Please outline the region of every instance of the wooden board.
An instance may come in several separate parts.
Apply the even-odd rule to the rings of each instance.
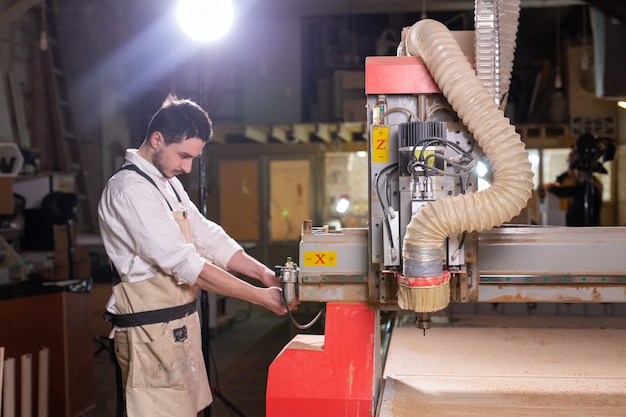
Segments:
[[[494,327],[436,327],[427,331],[425,336],[414,327],[402,327],[394,329],[384,370],[385,383],[379,406],[378,417],[431,416],[500,416],[504,415],[561,416],[623,416],[626,409],[626,329],[622,328]],[[569,324],[574,324],[577,319],[568,316]],[[521,320],[533,321],[537,318],[522,317]],[[511,317],[508,326],[515,326]]]

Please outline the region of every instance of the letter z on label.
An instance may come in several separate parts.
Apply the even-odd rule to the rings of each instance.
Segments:
[[[372,149],[372,162],[389,162],[389,126],[373,126],[371,131]]]

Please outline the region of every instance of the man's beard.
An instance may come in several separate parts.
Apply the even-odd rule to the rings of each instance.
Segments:
[[[165,178],[169,179],[173,177],[175,175],[169,173],[165,170],[165,166],[163,163],[163,157],[164,151],[161,149],[155,152],[153,159],[153,164],[157,169]]]

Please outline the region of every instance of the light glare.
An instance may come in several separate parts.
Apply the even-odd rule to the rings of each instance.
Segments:
[[[202,42],[208,42],[213,41],[223,36],[230,28],[234,19],[234,12],[231,0],[179,0],[177,8],[177,20],[182,30],[192,39]]]
[[[344,197],[343,197],[337,202],[336,207],[336,211],[341,214],[345,213],[348,209],[350,205],[350,201]]]
[[[484,177],[487,173],[489,169],[488,168],[482,161],[479,161],[476,167],[476,170],[477,174],[480,178]]]
[[[478,178],[478,191],[482,191],[488,189],[491,185],[488,181],[483,178]]]
[[[532,165],[537,165],[539,162],[539,156],[535,154],[530,154],[529,157],[529,161],[530,161]]]

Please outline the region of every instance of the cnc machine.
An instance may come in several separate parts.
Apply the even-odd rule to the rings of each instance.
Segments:
[[[297,334],[268,369],[267,416],[299,416],[506,415],[513,409],[520,415],[586,415],[602,408],[609,416],[626,407],[626,372],[624,367],[626,332],[623,327],[610,333],[576,329],[457,329],[455,334],[436,324],[436,316],[451,304],[492,303],[624,303],[626,299],[626,229],[603,227],[579,228],[513,225],[509,223],[526,205],[533,188],[531,165],[520,136],[503,114],[512,68],[520,1],[476,1],[475,31],[453,33],[437,21],[423,20],[404,30],[397,57],[368,57],[365,66],[369,147],[369,227],[336,231],[304,221],[298,261],[288,260],[279,270],[286,300],[325,302],[325,335]],[[380,314],[397,311],[414,320],[410,333],[391,330],[391,343],[385,343]],[[489,164],[494,176],[490,187],[479,191],[475,167],[480,160]],[[546,361],[526,367],[519,364],[527,353]],[[583,351],[597,348],[592,341],[602,341],[602,352]],[[486,348],[476,343],[495,339]],[[608,368],[600,357],[616,364]],[[390,364],[391,353],[401,359]],[[573,362],[559,362],[570,354]]]

